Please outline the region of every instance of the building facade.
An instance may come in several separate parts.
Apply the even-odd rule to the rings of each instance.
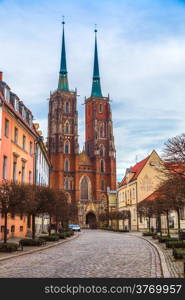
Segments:
[[[138,215],[137,210],[137,204],[145,199],[155,191],[158,187],[161,180],[162,173],[161,171],[162,165],[161,160],[156,151],[152,151],[150,155],[143,160],[139,162],[134,166],[127,169],[124,177],[117,190],[117,202],[118,210],[121,211],[125,210],[130,211],[130,219],[126,220],[124,224],[120,221],[120,226],[134,231],[143,231],[148,228],[147,219],[142,216]],[[153,225],[151,222],[151,226]]]
[[[35,143],[37,136],[33,127],[33,117],[31,112],[16,95],[12,92],[10,88],[3,80],[1,72],[0,83],[1,114],[1,127],[0,162],[0,183],[4,180],[13,181],[20,183],[34,183],[34,161]],[[23,238],[27,232],[27,216],[8,215],[8,237],[18,236]],[[3,234],[4,219],[2,213],[0,216],[0,240]]]
[[[35,184],[38,185],[45,186],[49,186],[49,180],[51,164],[50,163],[46,146],[43,139],[42,132],[39,128],[39,124],[35,122],[34,127],[35,131],[37,132],[38,138],[35,144]],[[48,230],[49,222],[50,222],[48,214],[41,214],[41,215],[35,217],[35,224],[36,234],[46,233]]]
[[[69,201],[76,201],[79,209],[78,221],[82,227],[95,226],[98,222],[98,215],[108,207],[107,189],[116,190],[116,154],[114,142],[112,118],[110,102],[109,98],[102,95],[100,80],[99,69],[97,45],[97,30],[95,30],[95,41],[94,64],[92,90],[90,97],[85,99],[85,145],[83,151],[79,153],[78,133],[77,91],[70,91],[68,83],[64,30],[64,21],[63,24],[63,30],[61,60],[58,87],[50,96],[48,122],[48,144],[49,156],[52,164],[51,179],[51,186],[63,189],[66,191]]]

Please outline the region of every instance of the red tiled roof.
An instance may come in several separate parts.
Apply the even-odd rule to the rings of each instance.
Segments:
[[[162,195],[159,191],[158,189],[157,191],[155,191],[143,200],[144,201],[155,201],[159,196],[163,196]]]
[[[176,161],[178,162],[165,162],[164,164],[167,170],[175,174],[176,173],[180,175],[185,175],[185,162],[180,162]]]
[[[147,162],[150,156],[147,157],[133,166],[133,167],[130,168],[132,174],[133,172],[134,174],[134,175],[129,182],[131,182],[137,179],[138,176]],[[122,186],[126,184],[126,175],[120,183],[119,186]]]
[[[149,156],[147,157],[141,161],[137,163],[134,167],[131,168],[131,171],[135,173],[132,179],[130,180],[132,181],[136,179],[137,179],[138,176],[141,171],[147,162],[149,158]]]

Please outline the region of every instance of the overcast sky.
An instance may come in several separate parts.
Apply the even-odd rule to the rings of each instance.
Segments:
[[[92,77],[94,42],[94,23],[98,24],[98,47],[102,89],[105,97],[109,92],[111,100],[115,140],[117,152],[117,168],[118,180],[122,179],[126,168],[136,163],[136,155],[138,161],[146,157],[154,148],[160,154],[164,143],[167,139],[183,132],[185,127],[185,1],[171,0],[95,0],[91,1],[85,0],[26,0],[0,0],[0,68],[4,73],[4,79],[12,89],[32,111],[36,121],[38,121],[45,136],[47,135],[47,125],[48,99],[50,92],[57,88],[61,45],[61,24],[62,16],[65,15],[66,24],[65,28],[66,38],[67,63],[70,89],[78,88],[78,102],[80,145],[82,149],[84,138],[84,97],[90,95]]]

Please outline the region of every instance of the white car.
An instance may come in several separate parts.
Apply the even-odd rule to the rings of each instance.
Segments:
[[[81,230],[80,226],[76,224],[70,224],[69,227],[70,228],[74,231],[76,231],[80,232]]]

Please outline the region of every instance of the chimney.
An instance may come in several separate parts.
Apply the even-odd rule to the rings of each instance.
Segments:
[[[4,72],[0,71],[0,81],[4,80],[3,79],[3,73]]]

